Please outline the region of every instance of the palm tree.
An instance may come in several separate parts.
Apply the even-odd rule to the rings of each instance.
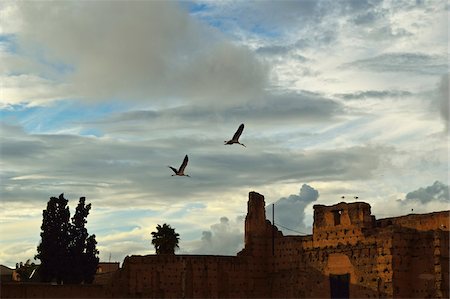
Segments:
[[[152,243],[154,246],[157,254],[174,254],[176,248],[179,248],[178,244],[179,240],[179,234],[175,233],[175,229],[171,228],[170,225],[164,224],[162,226],[158,224],[156,228],[158,230],[155,232],[151,232],[152,236]]]

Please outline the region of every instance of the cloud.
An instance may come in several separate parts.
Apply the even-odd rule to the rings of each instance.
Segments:
[[[445,124],[446,132],[449,132],[449,115],[450,111],[449,106],[449,98],[450,100],[449,93],[449,74],[446,74],[442,76],[439,87],[438,94],[438,99],[440,111],[440,114]]]
[[[304,151],[296,149],[287,150],[270,136],[260,136],[258,126],[247,128],[241,140],[247,145],[247,149],[223,146],[223,141],[234,133],[235,127],[228,127],[227,135],[211,137],[218,132],[213,130],[205,135],[195,134],[196,130],[186,135],[174,133],[170,136],[161,136],[159,132],[151,132],[138,138],[127,139],[104,137],[98,138],[72,135],[28,134],[16,127],[4,124],[1,131],[2,155],[2,201],[9,202],[18,200],[25,201],[42,201],[50,196],[64,192],[69,196],[85,196],[95,199],[97,205],[118,206],[125,206],[131,203],[136,206],[146,206],[151,203],[184,201],[187,192],[193,197],[223,190],[231,191],[243,188],[260,186],[279,182],[304,179],[327,180],[339,179],[346,180],[369,178],[377,167],[381,158],[390,152],[387,148],[372,146],[362,146],[324,150]],[[189,154],[190,160],[186,172],[192,176],[189,181],[170,177],[171,172],[167,165],[178,166],[185,154]]]
[[[442,127],[437,110],[448,125],[448,79],[442,78],[439,97],[435,84],[446,70],[447,18],[446,1],[429,2],[327,1],[242,2],[162,2],[140,1],[129,4],[96,2],[5,2],[0,5],[3,14],[0,39],[0,79],[4,92],[2,115],[6,123],[0,127],[2,164],[0,192],[4,203],[0,221],[14,232],[5,243],[11,258],[15,240],[21,238],[30,241],[23,249],[37,248],[29,229],[16,225],[31,217],[39,220],[47,198],[64,192],[70,198],[87,197],[94,207],[89,230],[97,234],[103,260],[108,258],[108,249],[121,259],[128,254],[145,254],[153,252],[146,229],[166,220],[180,231],[182,251],[205,247],[208,242],[219,252],[220,234],[235,248],[243,227],[235,217],[245,212],[245,196],[249,190],[257,190],[298,212],[285,215],[291,224],[278,223],[300,231],[309,230],[311,198],[297,191],[301,181],[320,189],[320,201],[327,204],[343,194],[356,194],[384,213],[401,215],[413,208],[415,212],[431,212],[448,206],[447,202],[434,199],[422,203],[419,199],[405,199],[405,192],[438,180],[444,182],[448,175],[447,140],[437,133]],[[190,179],[172,177],[168,165],[179,166],[186,153],[190,159],[187,169]],[[223,141],[230,138],[240,123],[246,123],[241,140],[248,147],[224,146]],[[122,224],[110,226],[110,219],[120,219]],[[423,105],[434,104],[431,115]],[[33,236],[39,238],[39,222]],[[101,218],[96,212],[109,210]],[[214,228],[204,225],[216,222]]]
[[[438,201],[450,203],[449,190],[449,186],[442,183],[443,182],[435,181],[432,186],[422,187],[414,191],[407,193],[406,196],[405,201],[419,201],[422,203],[426,203],[432,201]]]
[[[450,209],[449,186],[439,181],[435,181],[433,184],[425,187],[421,187],[413,191],[406,193],[406,195],[400,195],[396,198],[391,196],[371,202],[372,212],[378,218],[402,216],[412,212],[415,213],[429,213],[439,211],[445,211]]]
[[[346,68],[350,67],[362,70],[368,70],[376,72],[408,72],[417,73],[425,75],[439,75],[448,72],[448,65],[444,56],[421,53],[410,53],[404,52],[402,53],[385,53],[380,55],[365,59],[358,60],[345,64],[340,68]]]
[[[214,25],[219,28],[226,30],[231,27],[236,26],[236,29],[240,28],[265,35],[276,35],[290,25],[297,25],[298,23],[316,21],[321,17],[320,2],[308,0],[306,1],[285,1],[277,3],[266,1],[261,2],[257,0],[257,6],[255,1],[243,2],[233,2],[219,1],[215,2],[205,1],[196,1],[199,3],[205,5],[205,9],[194,12],[195,15],[201,19]]]
[[[107,5],[100,2],[54,2],[14,3],[16,16],[21,22],[11,34],[17,35],[18,49],[17,54],[36,61],[45,66],[54,66],[52,75],[44,74],[38,69],[29,69],[28,74],[7,78],[11,81],[5,101],[38,103],[57,98],[80,98],[88,100],[113,99],[149,101],[160,104],[190,100],[223,104],[219,99],[228,98],[227,102],[245,101],[247,97],[257,94],[266,84],[266,73],[265,66],[255,58],[249,50],[226,41],[220,33],[197,22],[184,11],[174,2],[139,1],[128,4],[121,2],[114,2]],[[40,93],[25,94],[18,86],[30,87],[28,77],[33,77],[33,88]],[[56,90],[47,87],[50,83],[61,86]]]
[[[98,125],[103,130],[107,132],[116,126],[131,125],[132,130],[138,131],[146,126],[170,128],[172,123],[178,128],[182,123],[185,128],[201,126],[210,127],[212,123],[217,124],[221,124],[230,123],[230,119],[238,122],[244,121],[249,124],[269,124],[272,126],[279,124],[294,123],[307,123],[328,122],[344,115],[345,111],[343,105],[336,101],[327,98],[317,94],[298,91],[300,92],[267,93],[257,100],[245,105],[235,105],[231,107],[220,108],[209,106],[191,105],[181,106],[173,108],[156,110],[143,110],[129,111],[117,114],[91,124]]]
[[[407,97],[413,95],[411,92],[403,90],[367,90],[365,91],[360,91],[352,93],[348,93],[336,94],[337,97],[340,97],[346,100],[358,100],[370,98],[381,99],[385,99],[400,98]]]
[[[231,221],[226,217],[221,217],[220,222],[212,225],[210,230],[202,232],[202,236],[200,241],[194,242],[190,245],[195,247],[189,250],[190,253],[197,254],[236,255],[244,246],[244,235],[242,229],[244,225],[244,217],[240,216],[235,219],[235,221]]]
[[[319,192],[315,189],[307,184],[303,184],[298,195],[292,195],[278,199],[275,203],[275,225],[282,231],[284,235],[301,234],[311,234],[311,227],[307,227],[304,221],[305,219],[305,208],[310,204],[316,201],[319,197]],[[272,205],[266,205],[266,217],[272,222]]]

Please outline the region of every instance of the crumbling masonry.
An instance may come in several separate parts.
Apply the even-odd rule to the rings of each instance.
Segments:
[[[113,294],[120,297],[187,298],[215,297],[220,298],[268,298],[290,297],[297,298],[321,298],[340,297],[361,298],[399,297],[416,298],[449,298],[449,211],[390,218],[377,220],[371,213],[369,204],[362,202],[346,203],[342,202],[333,206],[315,205],[313,236],[285,236],[266,219],[264,196],[250,191],[245,226],[245,247],[236,257],[224,256],[199,256],[185,255],[163,256],[132,256],[125,259],[123,267],[117,274],[111,288]]]
[[[332,206],[315,205],[313,234],[306,236],[285,236],[266,219],[264,196],[250,191],[245,226],[245,248],[235,256],[168,255],[126,256],[122,268],[112,276],[110,282],[102,286],[30,286],[21,288],[17,286],[3,286],[2,297],[55,297],[188,298],[382,298],[449,298],[449,211],[404,216],[377,220],[371,213],[369,204],[362,202],[347,203],[343,202]]]

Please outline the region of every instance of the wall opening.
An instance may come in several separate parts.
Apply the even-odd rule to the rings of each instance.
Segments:
[[[335,210],[334,212],[333,210],[334,220],[334,225],[340,225],[341,221],[341,217],[342,211],[340,210]]]
[[[329,275],[330,283],[330,297],[333,298],[345,298],[345,299],[349,298],[349,291],[350,275],[351,274],[348,273],[344,274],[335,275],[337,274],[331,274]]]

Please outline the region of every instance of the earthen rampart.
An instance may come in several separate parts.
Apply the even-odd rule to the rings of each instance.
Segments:
[[[110,281],[102,289],[92,288],[80,289],[80,297],[163,298],[326,298],[334,297],[351,298],[449,298],[449,211],[424,214],[416,214],[377,220],[371,213],[370,205],[363,202],[346,203],[342,202],[332,206],[314,205],[313,235],[304,236],[285,236],[266,218],[264,197],[256,192],[249,192],[248,211],[245,221],[245,247],[235,256],[177,255],[161,255],[131,256],[126,258],[121,269],[113,274]],[[25,290],[6,286],[6,298],[26,294],[26,297],[53,297],[57,289],[46,292],[29,286]]]

